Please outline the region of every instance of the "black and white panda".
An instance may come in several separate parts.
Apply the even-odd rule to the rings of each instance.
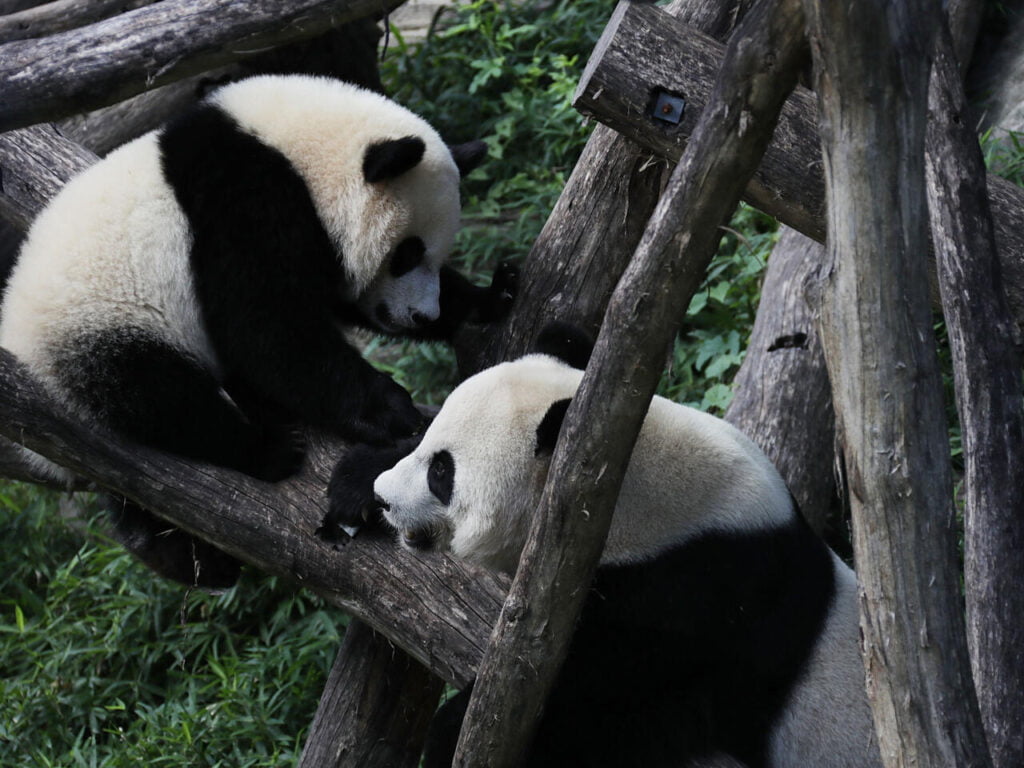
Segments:
[[[682,766],[709,754],[729,754],[750,768],[864,768],[881,766],[866,696],[859,647],[855,575],[808,528],[775,468],[752,442],[723,420],[658,397],[653,400],[629,464],[600,566],[566,662],[550,698],[527,766]],[[583,376],[556,342],[565,337],[579,365],[579,339],[551,328],[542,349],[560,354],[535,354],[482,371],[454,389],[412,453],[378,476],[373,487],[385,518],[409,548],[437,548],[498,571],[515,570],[566,409]],[[466,692],[441,709],[428,749],[427,766],[449,765]],[[342,516],[337,493],[333,515]]]
[[[502,266],[489,287],[475,287],[445,264],[460,222],[459,177],[483,157],[482,141],[450,148],[424,119],[378,94],[323,77],[259,76],[222,87],[172,122],[123,146],[69,182],[38,217],[25,240],[4,294],[0,343],[24,362],[66,411],[151,446],[274,481],[295,473],[304,453],[294,437],[296,425],[311,426],[357,440],[384,443],[420,430],[423,419],[402,387],[371,367],[347,341],[343,331],[352,325],[421,338],[448,338],[465,319],[491,321],[507,310],[515,290],[515,270]],[[61,469],[39,459],[59,479]]]

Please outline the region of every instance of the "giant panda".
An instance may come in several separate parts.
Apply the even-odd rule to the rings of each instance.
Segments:
[[[515,269],[500,267],[490,287],[475,287],[445,264],[460,221],[459,180],[484,155],[482,142],[449,147],[426,121],[381,95],[333,79],[290,75],[256,77],[224,86],[163,127],[126,144],[71,180],[35,220],[19,253],[3,298],[0,343],[24,362],[66,412],[139,442],[193,459],[239,470],[262,480],[277,481],[296,472],[304,454],[295,428],[307,425],[355,440],[384,444],[420,430],[423,420],[406,391],[363,359],[344,334],[352,326],[428,339],[448,339],[464,320],[492,321],[507,310],[515,289]],[[126,535],[150,539],[168,527],[131,514]],[[67,473],[37,457],[39,466],[61,480]]]
[[[629,463],[603,554],[567,659],[550,696],[526,766],[691,766],[709,755],[728,755],[751,768],[873,768],[881,765],[865,691],[860,657],[855,574],[814,535],[799,513],[780,475],[757,447],[727,422],[656,396],[652,402]],[[453,390],[413,451],[372,483],[378,505],[406,548],[442,550],[495,571],[515,571],[566,409],[581,380],[586,342],[570,328],[549,327],[537,353],[484,370]],[[444,706],[435,721],[426,756],[427,766],[449,766],[467,696],[465,691]],[[336,523],[352,513],[340,508],[352,501],[342,480],[354,474],[343,458],[333,477],[332,512]]]

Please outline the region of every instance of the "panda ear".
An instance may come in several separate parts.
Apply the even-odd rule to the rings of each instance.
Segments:
[[[537,442],[535,448],[535,457],[548,456],[553,454],[566,413],[571,402],[571,397],[561,400],[555,401],[549,408],[537,429]]]
[[[414,136],[407,136],[403,138],[383,141],[372,144],[367,148],[363,162],[363,171],[365,180],[370,183],[374,183],[399,177],[413,168],[421,161],[425,151],[425,144],[421,138]]]
[[[466,143],[455,145],[449,145],[449,149],[461,176],[459,177],[464,177],[481,163],[486,156],[487,152],[487,146],[485,142],[478,140],[474,140]]]
[[[594,343],[587,333],[577,326],[565,322],[557,321],[547,324],[538,336],[534,346],[534,351],[554,357],[577,369],[584,370],[588,363],[593,349]]]

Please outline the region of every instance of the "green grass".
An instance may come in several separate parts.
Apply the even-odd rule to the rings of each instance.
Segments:
[[[0,526],[5,567],[0,586],[0,764],[4,766],[271,766],[295,763],[339,643],[344,617],[314,596],[275,579],[247,573],[238,586],[219,596],[192,592],[158,579],[105,537],[102,514],[88,504],[69,521],[58,507],[58,495],[15,484],[0,485]]]

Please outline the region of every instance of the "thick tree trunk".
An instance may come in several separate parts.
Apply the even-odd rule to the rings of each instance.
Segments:
[[[853,517],[855,555],[862,589],[861,616],[868,690],[883,760],[887,766],[990,766],[971,676],[960,600],[947,436],[927,291],[927,240],[923,158],[928,64],[939,9],[924,2],[805,0],[815,59],[816,90],[820,99],[828,199],[829,260],[823,307],[823,341],[843,448]]]
[[[965,585],[968,629],[974,678],[995,768],[1024,767],[1024,630],[1024,576],[1024,410],[1021,353],[1004,295],[983,176],[984,162],[966,106],[951,41],[942,36],[930,79],[927,172],[932,234],[938,261],[938,274],[951,349],[966,464],[965,557]]]
[[[357,621],[352,621],[346,629],[344,643],[330,674],[299,764],[299,768],[417,768],[423,742],[443,687],[442,681],[397,648],[384,636]]]
[[[712,99],[692,143],[674,173],[637,250],[611,300],[588,370],[570,409],[518,571],[483,660],[456,753],[455,765],[518,766],[527,750],[545,698],[564,656],[604,542],[618,490],[636,437],[662,369],[667,348],[718,244],[718,227],[731,214],[770,137],[785,97],[793,87],[802,58],[803,17],[798,0],[759,2],[735,32]],[[635,5],[620,4],[614,16],[628,15]]]
[[[80,27],[125,12],[156,2],[156,0],[90,0],[86,2],[79,0],[56,0],[0,17],[0,43],[16,40],[37,38]]]

